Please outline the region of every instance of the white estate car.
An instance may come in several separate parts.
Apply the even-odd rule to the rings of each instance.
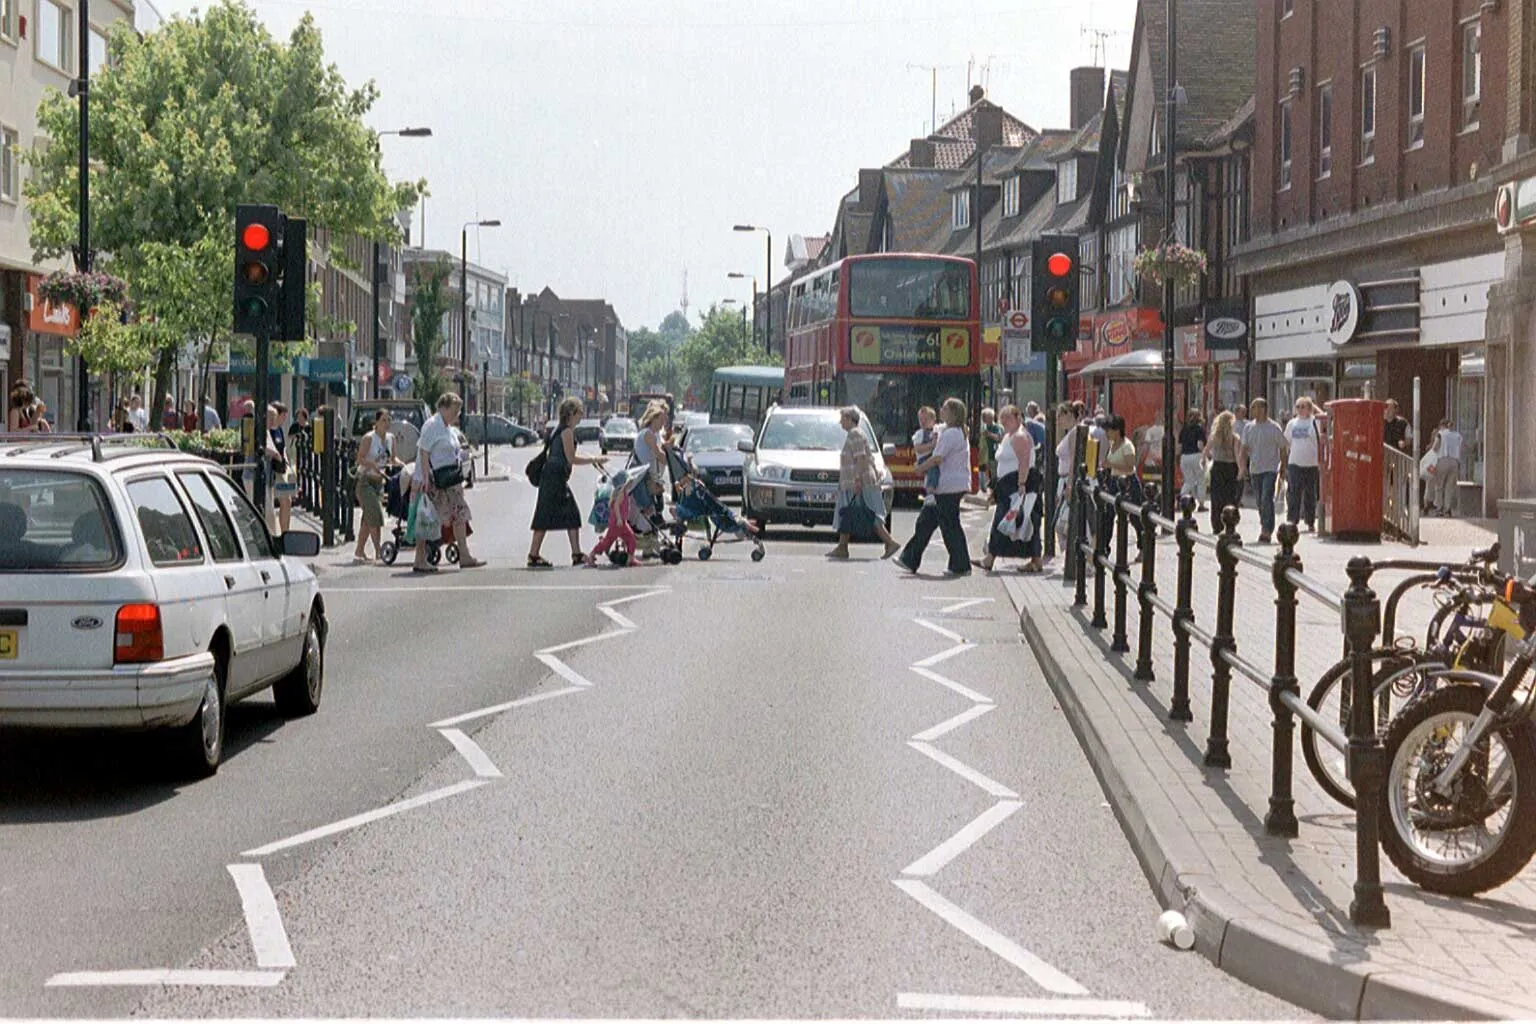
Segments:
[[[179,764],[194,777],[215,773],[223,753],[226,705],[272,686],[279,710],[292,717],[314,713],[321,699],[327,623],[316,579],[308,567],[288,555],[311,557],[319,551],[318,536],[294,531],[275,541],[243,491],[216,464],[190,455],[113,438],[0,434],[0,727],[137,729],[168,727],[176,741]]]

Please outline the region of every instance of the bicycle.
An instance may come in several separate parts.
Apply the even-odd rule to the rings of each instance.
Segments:
[[[1432,673],[1425,693],[1393,720],[1383,741],[1388,769],[1384,776],[1382,846],[1403,875],[1429,891],[1466,897],[1498,887],[1516,876],[1536,853],[1536,687],[1528,677],[1536,656],[1536,589],[1511,577],[1494,603],[1489,623],[1515,641],[1513,659],[1501,677],[1459,668]]]
[[[1439,566],[1401,581],[1388,600],[1386,621],[1389,632],[1395,632],[1396,607],[1409,590],[1428,584],[1435,589],[1440,607],[1432,618],[1422,647],[1407,638],[1371,651],[1372,689],[1377,701],[1377,729],[1384,733],[1395,716],[1426,691],[1432,673],[1460,668],[1493,673],[1503,667],[1503,633],[1489,628],[1489,615],[1479,610],[1491,606],[1493,595],[1490,587],[1495,580],[1488,566],[1499,558],[1498,544],[1487,550],[1475,552],[1462,567]],[[1321,740],[1316,731],[1303,721],[1300,738],[1303,757],[1312,775],[1326,794],[1345,807],[1354,809],[1355,795],[1347,774],[1347,755]],[[1332,666],[1314,685],[1307,699],[1310,707],[1348,731],[1353,687],[1353,663],[1347,656]],[[1400,567],[1429,568],[1405,562]]]

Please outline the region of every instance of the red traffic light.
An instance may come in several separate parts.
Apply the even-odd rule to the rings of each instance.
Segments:
[[[271,241],[270,230],[262,223],[250,223],[245,226],[242,235],[242,243],[246,249],[257,251],[266,250]]]
[[[1074,261],[1070,255],[1058,252],[1050,255],[1046,262],[1046,268],[1049,274],[1054,277],[1066,277],[1073,271]]]

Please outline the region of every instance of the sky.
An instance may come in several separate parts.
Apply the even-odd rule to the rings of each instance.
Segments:
[[[838,199],[856,185],[858,168],[881,166],[930,130],[935,66],[939,124],[965,106],[969,84],[984,84],[989,98],[1037,129],[1067,126],[1069,68],[1095,63],[1091,29],[1104,33],[1105,65],[1126,68],[1136,0],[380,0],[248,0],[273,32],[285,36],[308,9],[322,31],[328,56],[354,86],[372,78],[382,95],[367,119],[377,131],[427,125],[431,139],[383,138],[385,171],[393,178],[426,178],[425,244],[457,253],[464,222],[499,218],[502,227],[469,230],[469,256],[528,293],[548,286],[565,298],[606,298],[629,329],[657,325],[687,294],[691,316],[726,298],[749,300],[752,283],[727,278],[732,271],[763,277],[767,269],[764,237],[731,231],[740,222],[773,230],[773,276],[778,280],[789,235],[820,235],[832,229]],[[150,0],[167,17],[208,6],[206,0]],[[422,242],[419,210],[411,241]]]

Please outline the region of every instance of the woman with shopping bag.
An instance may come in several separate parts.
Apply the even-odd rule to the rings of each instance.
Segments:
[[[871,447],[860,421],[860,413],[856,408],[846,407],[840,411],[840,422],[846,434],[840,460],[839,483],[835,520],[839,534],[839,542],[828,554],[829,559],[848,560],[850,541],[872,535],[884,543],[885,547],[882,557],[888,559],[901,549],[884,525],[885,505]]]
[[[1016,405],[1003,407],[998,417],[1005,434],[997,449],[994,493],[996,505],[992,527],[988,535],[985,557],[975,564],[990,572],[998,558],[1017,558],[1026,560],[1022,573],[1039,574],[1042,570],[1043,478],[1035,465],[1033,437],[1024,427],[1023,415]]]

